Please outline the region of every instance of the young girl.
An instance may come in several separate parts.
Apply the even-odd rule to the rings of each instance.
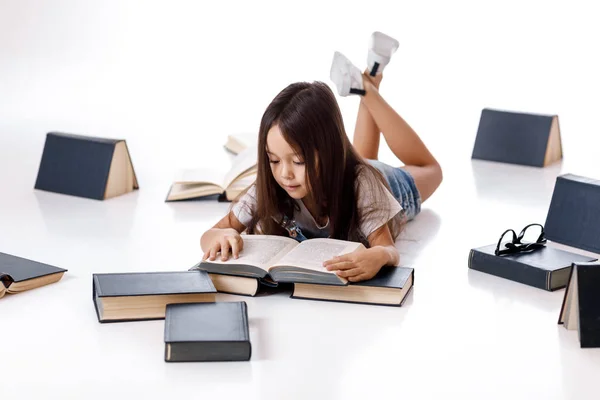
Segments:
[[[335,53],[331,76],[341,96],[356,94],[361,98],[352,146],[348,140],[338,105],[331,89],[322,82],[291,84],[279,93],[267,108],[261,121],[258,139],[258,173],[256,182],[232,207],[231,211],[212,228],[202,235],[201,244],[205,259],[214,260],[218,255],[226,261],[230,254],[236,259],[243,248],[241,232],[291,236],[299,241],[316,237],[326,237],[363,242],[367,248],[326,261],[323,267],[353,282],[370,279],[385,265],[399,265],[399,255],[394,243],[399,233],[401,224],[415,217],[423,201],[430,197],[442,181],[442,172],[438,163],[414,131],[384,100],[378,90],[382,78],[381,74],[395,48],[387,53],[379,48],[379,54],[370,51],[367,71],[364,75],[340,53]],[[393,153],[405,166],[396,168],[377,161],[380,131]]]

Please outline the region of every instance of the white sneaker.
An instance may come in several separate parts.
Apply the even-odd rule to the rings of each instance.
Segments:
[[[353,65],[349,59],[339,52],[335,52],[332,63],[330,73],[330,78],[336,85],[339,95],[344,97],[353,94],[363,95],[366,93],[364,89],[361,71],[357,67]]]
[[[382,72],[384,68],[390,61],[392,54],[399,48],[399,42],[394,38],[377,31],[372,33],[370,40],[367,61],[367,65],[371,76],[375,76],[377,74]]]

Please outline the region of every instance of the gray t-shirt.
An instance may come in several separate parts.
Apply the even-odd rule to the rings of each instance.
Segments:
[[[364,210],[370,210],[367,217],[363,219],[359,227],[361,235],[366,239],[373,232],[385,224],[403,209],[400,204],[386,188],[373,176],[369,176],[365,173],[360,173],[357,177],[356,189],[357,191],[357,203],[360,216]],[[324,226],[319,226],[304,204],[301,200],[296,200],[297,206],[294,211],[294,219],[306,237],[310,238],[315,237],[329,237],[330,233],[328,221]],[[233,206],[232,211],[237,218],[244,226],[248,226],[250,222],[257,203],[256,196],[256,187],[254,184]],[[375,190],[370,186],[375,182],[384,190]],[[382,206],[374,208],[372,207],[377,204]],[[382,199],[380,193],[386,197]]]

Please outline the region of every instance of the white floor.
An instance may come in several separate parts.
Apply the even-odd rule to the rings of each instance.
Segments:
[[[467,270],[468,249],[495,242],[502,231],[545,219],[556,176],[568,172],[600,179],[598,153],[600,70],[597,45],[600,29],[583,2],[492,1],[447,3],[383,2],[377,4],[305,2],[301,8],[281,3],[233,2],[202,4],[182,1],[0,1],[0,250],[70,269],[60,283],[0,300],[0,374],[2,398],[161,398],[172,396],[265,399],[441,398],[448,395],[476,399],[596,399],[600,369],[600,349],[580,349],[576,333],[556,325],[564,290],[552,293]],[[420,134],[444,167],[445,181],[397,243],[404,264],[415,267],[415,288],[403,308],[394,308],[293,300],[285,293],[259,298],[220,296],[220,300],[246,300],[248,305],[253,356],[249,363],[168,364],[163,361],[163,321],[99,325],[91,301],[92,272],[185,270],[200,259],[199,236],[227,211],[228,204],[211,202],[163,203],[171,178],[178,167],[227,164],[221,147],[228,133],[256,131],[265,106],[284,85],[299,80],[327,80],[332,51],[339,50],[363,67],[369,33],[378,29],[399,38],[402,46],[385,73],[382,92]],[[139,192],[100,202],[32,190],[46,132],[54,130],[127,139],[141,187]],[[560,115],[565,159],[545,170],[469,160],[481,110],[484,106]],[[345,97],[339,101],[351,136],[358,99]],[[383,147],[381,159],[393,163],[392,154]]]

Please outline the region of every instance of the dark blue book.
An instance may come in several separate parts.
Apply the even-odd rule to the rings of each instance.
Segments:
[[[596,253],[600,253],[600,181],[571,174],[566,174],[557,177],[550,205],[545,223],[545,233],[547,239],[570,246],[590,251]]]
[[[470,250],[468,265],[470,269],[486,273],[545,290],[552,291],[566,286],[570,275],[572,263],[592,261],[597,259],[547,246],[530,252],[511,254],[499,256],[495,255],[496,244],[485,246]]]
[[[544,167],[562,158],[562,149],[558,116],[506,111],[486,108],[482,111],[471,159],[476,159],[538,167]]]
[[[35,185],[35,189],[100,200],[106,199],[127,193],[139,188],[137,180],[125,140],[99,138],[86,136],[55,132],[51,132],[47,135]]]
[[[214,302],[216,290],[207,273],[203,271],[173,271],[167,272],[112,273],[92,274],[92,296],[99,322],[117,322],[141,320],[164,319],[167,304],[198,302]]]
[[[414,279],[414,269],[409,267],[396,267],[386,266],[381,268],[377,275],[369,280],[353,283],[349,283],[345,286],[305,283],[294,283],[294,288],[291,297],[293,298],[366,304],[376,305],[401,306],[412,288]]]
[[[596,262],[590,262],[588,263],[574,263],[562,305],[558,323],[563,325],[570,330],[577,330],[581,348],[600,347],[600,263]]]
[[[20,257],[4,253],[0,253],[0,298],[7,293],[12,294],[21,292],[54,283],[59,281],[67,270],[65,269]]]
[[[219,302],[221,303],[168,304],[166,312],[164,340],[165,344],[165,362],[218,361],[246,361],[250,359],[251,355],[247,310],[246,302]]]

